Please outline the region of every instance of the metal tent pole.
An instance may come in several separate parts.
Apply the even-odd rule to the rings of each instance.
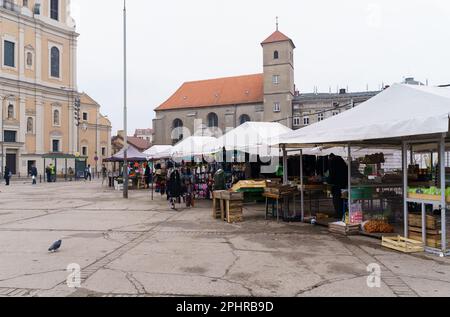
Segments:
[[[303,167],[303,149],[301,149],[300,152],[300,174],[301,192],[301,221],[304,222],[304,187],[303,172],[304,174]]]
[[[286,147],[287,146],[283,145],[283,181],[284,185],[287,185],[288,183],[288,160]]]
[[[442,250],[445,255],[447,250],[446,231],[446,210],[447,206],[446,201],[446,187],[445,154],[445,136],[443,135],[440,140],[439,155],[440,172],[441,194],[441,204],[442,208],[441,213],[442,220],[441,218],[442,229],[441,227],[442,233]]]
[[[403,142],[402,145],[402,158],[403,180],[403,192],[404,214],[404,234],[405,238],[409,238],[408,225],[408,204],[407,200],[408,186],[408,171],[407,150],[407,142]]]
[[[352,200],[352,192],[351,194],[352,189],[351,182],[351,170],[352,160],[351,145],[349,142],[348,147],[348,205],[349,217],[350,215]],[[345,218],[345,213],[344,216]]]

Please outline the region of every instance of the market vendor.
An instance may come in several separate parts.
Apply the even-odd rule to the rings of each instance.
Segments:
[[[346,163],[342,157],[337,156],[332,153],[329,157],[329,176],[327,182],[332,186],[333,206],[334,204],[335,215],[337,219],[343,219],[345,213],[344,208],[344,202],[342,198],[342,190],[348,188],[348,167]]]

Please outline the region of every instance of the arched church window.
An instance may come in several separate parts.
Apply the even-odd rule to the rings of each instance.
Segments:
[[[280,52],[276,51],[274,53],[274,59],[279,59],[279,53]]]
[[[246,114],[242,115],[241,114],[239,121],[241,125],[251,121],[250,117]]]
[[[208,115],[208,119],[207,117],[208,123],[208,127],[211,128],[218,127],[219,120],[217,114],[215,113],[211,113],[209,114]]]

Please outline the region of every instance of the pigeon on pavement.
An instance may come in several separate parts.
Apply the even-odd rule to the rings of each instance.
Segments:
[[[59,250],[62,244],[62,240],[57,240],[59,241],[54,242],[52,245],[48,250],[50,252],[55,252]]]

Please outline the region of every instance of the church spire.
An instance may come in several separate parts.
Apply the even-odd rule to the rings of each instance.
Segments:
[[[276,31],[279,31],[279,18],[277,15],[276,20]]]

